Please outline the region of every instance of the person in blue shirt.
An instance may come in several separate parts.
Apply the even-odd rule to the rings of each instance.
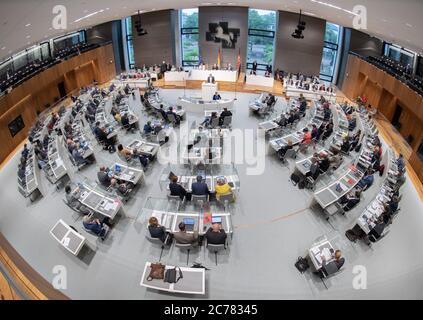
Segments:
[[[151,125],[151,121],[149,121],[144,125],[143,132],[144,130],[144,134],[149,134],[153,131],[153,127]]]
[[[100,219],[95,219],[91,217],[89,216],[91,215],[87,215],[83,217],[83,224],[84,228],[89,230],[93,232],[95,234],[100,237],[104,240],[106,229],[104,228],[104,224],[107,224],[107,218],[103,219],[103,221],[98,220]]]
[[[81,154],[80,155],[79,148],[79,143],[72,151],[72,156],[77,164],[80,165],[87,164],[91,163],[86,159],[85,160]]]
[[[215,94],[213,96],[213,100],[220,100],[221,98],[220,94],[217,93],[219,92],[215,92]]]
[[[372,185],[374,181],[374,177],[371,171],[367,171],[366,175],[358,182],[358,186],[362,189],[367,189]]]

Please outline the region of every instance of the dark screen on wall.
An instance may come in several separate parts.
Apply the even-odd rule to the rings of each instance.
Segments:
[[[13,138],[19,131],[21,131],[25,126],[25,125],[21,115],[20,115],[16,118],[11,122],[10,122],[8,126],[11,134]]]

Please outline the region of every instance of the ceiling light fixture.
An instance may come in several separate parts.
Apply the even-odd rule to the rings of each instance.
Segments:
[[[352,11],[342,8],[338,6],[336,6],[332,4],[316,0],[309,0],[312,2],[316,3],[333,8],[334,9],[340,10],[353,15],[357,16],[358,14]]]
[[[29,23],[24,26],[27,27],[31,26],[31,23]]]
[[[78,22],[82,20],[87,19],[92,16],[96,15],[96,14],[104,12],[104,9],[101,9],[101,10],[94,12],[93,12],[74,21],[74,22]]]

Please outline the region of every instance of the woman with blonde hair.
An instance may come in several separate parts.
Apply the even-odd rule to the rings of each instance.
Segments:
[[[232,193],[232,189],[230,185],[224,180],[226,179],[218,179],[217,181],[217,185],[215,186],[216,198],[218,200],[221,198],[219,197],[225,194]]]

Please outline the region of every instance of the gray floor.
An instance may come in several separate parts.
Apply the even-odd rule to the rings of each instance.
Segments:
[[[353,244],[345,238],[344,233],[347,228],[351,227],[364,206],[375,196],[381,183],[379,176],[368,191],[359,206],[345,216],[336,217],[330,226],[318,211],[309,209],[312,197],[309,190],[299,190],[288,180],[294,164],[283,165],[270,154],[266,156],[265,173],[252,177],[246,174],[246,165],[237,165],[241,186],[233,218],[235,230],[232,242],[227,252],[219,255],[219,265],[215,266],[214,257],[203,248],[200,252],[191,254],[190,263],[197,259],[212,270],[207,271],[206,292],[205,297],[167,294],[139,286],[143,267],[146,261],[157,261],[161,250],[145,239],[145,222],[147,218],[143,210],[147,197],[165,197],[165,192],[160,190],[158,179],[164,167],[156,162],[146,173],[146,182],[139,190],[135,199],[124,205],[124,213],[105,242],[99,242],[92,235],[87,235],[91,249],[86,249],[77,257],[70,255],[49,234],[50,229],[60,217],[81,230],[81,221],[62,201],[64,194],[63,190],[58,192],[43,176],[42,181],[44,197],[34,203],[23,198],[17,191],[16,175],[18,154],[0,172],[0,199],[2,206],[0,217],[0,230],[24,258],[43,276],[50,281],[54,276],[52,269],[56,265],[63,265],[67,268],[68,286],[64,293],[74,299],[165,299],[188,298],[233,299],[423,299],[423,232],[423,206],[413,186],[408,180],[402,188],[403,196],[400,215],[395,221],[386,237],[371,248],[359,243]],[[343,251],[346,261],[343,271],[327,280],[328,289],[310,273],[300,274],[293,265],[297,257],[303,255],[316,238],[323,235],[333,238],[336,246]],[[237,93],[236,110],[233,122],[233,128],[256,128],[260,120],[248,114],[248,101],[258,95]],[[109,165],[118,159],[116,154],[111,155],[97,147],[96,151],[97,163],[77,173],[72,172],[72,179],[88,178],[94,180],[99,165]],[[366,266],[368,278],[366,290],[353,290],[353,268],[356,264]],[[164,252],[162,263],[185,265],[186,255],[175,248]],[[183,95],[183,90],[170,90],[161,90],[162,96],[169,101],[176,101],[177,97]],[[126,142],[139,135],[119,132],[119,141]],[[276,107],[277,113],[287,105],[280,98]],[[186,121],[201,120],[201,116],[190,114]],[[222,92],[222,98],[234,97],[234,93]],[[142,125],[145,121],[145,115],[138,111]],[[187,90],[186,95],[194,93]]]

